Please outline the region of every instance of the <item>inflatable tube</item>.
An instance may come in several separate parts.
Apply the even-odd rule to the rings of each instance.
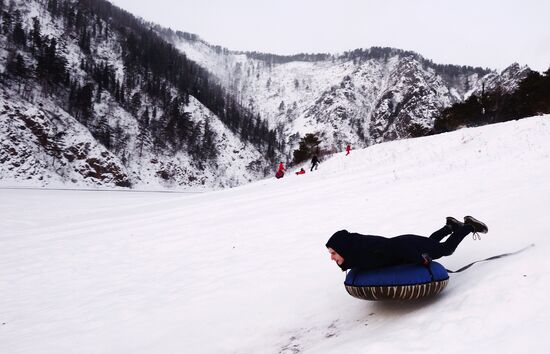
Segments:
[[[346,276],[345,285],[347,291],[350,295],[360,299],[371,300],[406,300],[417,299],[438,294],[446,287],[449,277],[445,268],[440,264],[436,262],[431,262],[429,268],[425,266],[413,264],[400,265],[367,271],[362,271],[358,269],[351,269]]]

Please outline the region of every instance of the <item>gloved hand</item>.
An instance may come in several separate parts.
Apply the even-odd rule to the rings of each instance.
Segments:
[[[422,263],[422,265],[426,266],[430,266],[429,265],[432,260],[430,256],[426,253],[424,253],[421,255],[423,260]]]

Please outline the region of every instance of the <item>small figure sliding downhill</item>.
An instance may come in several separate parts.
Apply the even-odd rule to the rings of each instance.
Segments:
[[[471,233],[487,233],[488,229],[485,224],[470,216],[466,216],[463,223],[451,217],[447,217],[447,222],[442,228],[436,231],[429,237],[408,234],[391,238],[353,233],[343,230],[335,232],[326,244],[332,258],[343,271],[355,267],[364,270],[369,270],[384,267],[403,264],[416,264],[427,265],[430,260],[451,255],[465,236]],[[441,242],[446,236],[450,236],[445,242]]]
[[[468,234],[487,233],[489,228],[482,222],[470,216],[466,216],[463,223],[452,217],[447,217],[445,225],[427,237],[409,234],[391,238],[353,233],[343,230],[337,232],[331,236],[326,245],[331,257],[343,271],[351,269],[345,283],[347,291],[353,296],[369,300],[392,299],[412,299],[437,294],[447,285],[448,275],[445,268],[432,260],[453,254],[460,243]],[[447,240],[441,241],[448,236]]]

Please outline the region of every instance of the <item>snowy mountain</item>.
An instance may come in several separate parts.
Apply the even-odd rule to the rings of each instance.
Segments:
[[[95,186],[115,186],[140,188],[162,188],[209,189],[243,184],[264,176],[264,170],[271,167],[266,154],[269,134],[264,127],[228,98],[221,98],[222,104],[212,102],[225,94],[214,85],[208,85],[208,77],[182,55],[172,50],[162,39],[150,34],[146,24],[105,1],[66,0],[28,1],[20,0],[2,4],[1,19],[4,27],[0,34],[0,180],[1,184]],[[239,126],[249,124],[256,134],[253,138],[243,136]],[[157,54],[156,61],[146,62],[146,49]],[[175,68],[168,60],[180,65]],[[142,39],[138,47],[132,44]]]
[[[363,147],[376,143],[426,134],[433,128],[434,120],[442,109],[467,99],[471,94],[500,88],[505,91],[513,91],[530,70],[515,63],[501,73],[486,69],[435,64],[415,53],[391,48],[379,48],[361,49],[338,55],[303,55],[284,57],[267,54],[232,52],[226,49],[211,45],[194,35],[179,32],[165,34],[181,51],[210,71],[249,108],[264,117],[289,145],[289,150],[296,148],[298,139],[308,133],[316,133],[324,140],[325,150],[340,151],[349,143]]]
[[[219,120],[201,104],[193,99],[187,108],[194,118],[208,120],[217,137],[214,143],[226,153],[214,163],[197,167],[187,154],[181,153],[172,156],[143,148],[141,154],[138,141],[139,127],[130,114],[112,102],[95,104],[95,109],[115,127],[124,131],[125,144],[122,150],[113,152],[97,141],[87,128],[57,105],[48,100],[38,99],[32,104],[5,90],[0,97],[0,180],[3,185],[96,187],[133,187],[141,189],[184,187],[189,190],[238,185],[258,178],[263,175],[259,164],[254,174],[253,162],[261,159],[261,154],[227,130]]]
[[[1,354],[80,353],[260,353],[264,354],[313,353],[440,353],[443,347],[446,353],[547,353],[550,310],[547,304],[550,271],[547,211],[550,200],[550,115],[546,115],[420,138],[388,142],[353,151],[349,156],[339,153],[321,163],[319,170],[298,176],[291,173],[282,179],[271,178],[227,190],[197,194],[96,192],[44,190],[0,189],[0,349]],[[336,230],[391,236],[408,233],[426,235],[441,227],[448,215],[458,218],[471,214],[488,224],[489,232],[480,241],[467,237],[452,255],[438,261],[453,271],[475,260],[518,250],[534,243],[534,247],[515,255],[478,264],[463,272],[450,275],[449,286],[436,298],[407,302],[367,302],[348,296],[343,284],[345,274],[332,262],[324,244]]]
[[[239,53],[208,44],[194,35],[167,30],[139,19],[103,0],[17,0],[0,3],[1,26],[0,37],[0,184],[9,185],[96,187],[130,187],[140,189],[208,189],[234,186],[260,179],[273,172],[276,160],[290,161],[300,139],[308,133],[316,133],[321,140],[323,153],[340,151],[350,142],[355,148],[392,140],[424,135],[433,129],[435,116],[443,109],[476,93],[501,87],[504,91],[513,90],[530,69],[514,65],[499,74],[486,69],[435,64],[415,53],[391,48],[360,49],[341,54],[304,54],[285,57],[260,53]]]

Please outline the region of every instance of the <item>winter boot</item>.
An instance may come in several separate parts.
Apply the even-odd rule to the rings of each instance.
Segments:
[[[470,225],[474,228],[474,232],[478,233],[482,233],[484,234],[488,232],[488,227],[483,223],[471,216],[465,216],[464,219],[464,224],[469,225]]]
[[[464,225],[463,223],[454,218],[449,216],[449,217],[446,218],[446,225],[450,227],[453,232]]]

